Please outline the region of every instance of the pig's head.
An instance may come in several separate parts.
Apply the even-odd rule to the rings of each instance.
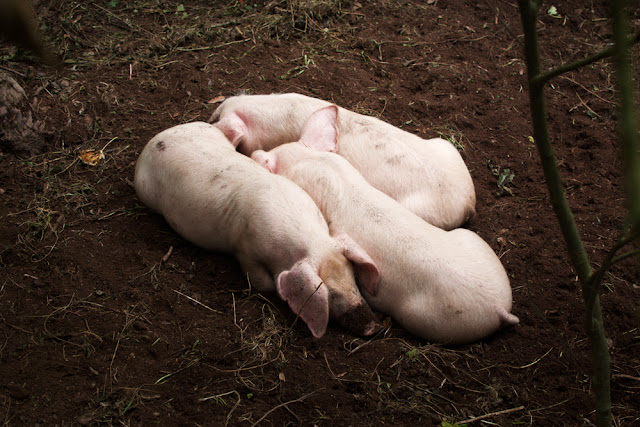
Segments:
[[[329,291],[329,301],[331,317],[346,329],[355,334],[363,336],[371,335],[378,331],[381,327],[369,306],[363,298],[355,281],[355,277],[377,283],[379,278],[378,270],[368,254],[346,235],[342,235],[334,240],[339,251],[331,253],[324,257],[319,269],[319,274]]]
[[[277,290],[281,297],[288,303],[290,307],[308,326],[314,337],[320,338],[325,332],[330,317],[351,332],[363,336],[369,336],[378,331],[381,327],[369,306],[362,297],[354,280],[354,269],[360,280],[377,281],[380,275],[372,260],[358,245],[345,235],[344,237],[336,238],[336,250],[324,256],[318,268],[314,268],[307,260],[300,261],[290,270],[281,273],[277,280]]]
[[[250,156],[255,161],[270,172],[285,175],[287,169],[301,159],[309,156],[308,148],[318,151],[336,152],[338,143],[338,133],[337,124],[338,106],[333,105],[320,109],[314,112],[305,123],[299,141],[280,145],[267,152],[262,150],[253,151]],[[233,142],[234,132],[223,131],[228,138]]]

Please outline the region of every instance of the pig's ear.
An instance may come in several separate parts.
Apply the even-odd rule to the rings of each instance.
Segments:
[[[262,150],[255,150],[251,155],[251,159],[252,159],[261,166],[267,170],[272,173],[276,173],[276,156],[270,152],[266,152]]]
[[[291,270],[280,273],[277,279],[277,290],[280,295],[289,305],[293,312],[297,314],[307,325],[314,337],[319,338],[323,336],[326,330],[329,319],[329,294],[326,286],[314,270],[311,265],[305,262],[298,262]]]
[[[220,129],[233,145],[235,149],[243,142],[245,135],[246,131],[246,127],[244,121],[239,117],[235,114],[231,114],[226,116],[221,120],[213,124]]]
[[[364,249],[357,244],[349,235],[342,233],[334,237],[342,245],[344,254],[347,259],[353,263],[356,278],[359,285],[363,287],[370,295],[375,296],[378,291],[378,284],[380,276],[378,269],[373,260]]]
[[[335,152],[337,148],[338,140],[337,120],[338,110],[337,106],[333,105],[316,111],[312,114],[306,122],[302,130],[300,141],[303,145],[320,151]]]

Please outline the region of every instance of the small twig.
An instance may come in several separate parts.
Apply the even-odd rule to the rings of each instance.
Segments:
[[[370,376],[372,379],[374,374],[378,376],[379,379],[379,375],[377,372],[378,368],[382,362],[383,362],[385,358],[383,356],[382,358],[377,364]]]
[[[164,375],[155,381],[154,384],[163,384],[169,378],[191,367],[200,361],[198,360],[200,359],[195,359],[190,361],[189,362],[186,366],[185,366],[181,368],[174,372],[170,372],[170,373]]]
[[[227,373],[236,373],[249,371],[260,368],[264,367],[280,359],[278,354],[276,357],[272,359],[260,364],[247,367],[243,367],[236,369],[221,369],[213,365],[203,363],[203,365],[207,366],[212,369],[218,372]],[[244,350],[242,347],[240,350]]]
[[[233,308],[233,317],[235,326],[240,330],[240,343],[242,347],[244,342],[243,339],[243,329],[239,326],[237,322],[236,305],[235,296],[233,292],[232,294]],[[248,274],[247,276],[247,281],[248,279]]]
[[[67,167],[59,172],[58,172],[52,175],[55,176],[56,176],[65,172],[71,168],[78,160],[77,156]]]
[[[612,375],[612,378],[616,378],[627,379],[636,381],[640,381],[640,377],[636,377],[626,374],[616,374]]]
[[[554,408],[563,405],[571,400],[572,399],[566,399],[561,401],[560,401],[548,406],[534,409],[530,409],[529,412],[537,412],[546,411],[552,408]]]
[[[251,40],[250,38],[245,38],[247,39],[238,40],[225,43],[210,47],[197,48],[197,50],[207,50],[211,49],[211,50],[223,47],[234,44],[240,43],[244,43]],[[176,50],[181,51],[191,51],[195,49],[193,49],[179,48]],[[213,54],[209,56],[209,57],[214,55]]]
[[[579,99],[583,106],[594,115],[599,118],[603,118],[602,117],[590,108],[582,99],[579,94],[576,93],[576,95]]]
[[[282,407],[286,407],[287,405],[292,403],[301,402],[307,398],[315,394],[318,391],[314,391],[312,392],[307,394],[297,399],[294,399],[280,404],[274,407],[268,411],[260,418],[254,423],[250,426],[252,427],[256,426],[258,424],[268,416],[269,414]]]
[[[238,392],[234,390],[238,398],[238,399],[235,404],[231,410],[227,415],[225,422],[225,427],[228,425],[232,414],[234,412],[241,402],[241,400],[240,396]]]
[[[465,424],[470,423],[488,418],[495,416],[519,411],[524,409],[526,407],[522,406],[518,407],[504,410],[495,412],[472,418],[462,421],[457,422],[456,424]]]
[[[213,309],[208,306],[189,296],[179,291],[174,289],[173,291],[199,305],[215,313],[221,314],[221,312]]]
[[[524,369],[530,367],[534,365],[540,361],[548,355],[553,349],[553,347],[552,347],[542,356],[536,359],[532,362],[528,364],[521,366],[514,366],[511,368],[518,369]]]
[[[173,246],[171,245],[166,253],[161,257],[162,262],[166,263],[169,258],[171,255],[173,251]]]
[[[0,65],[0,70],[3,70],[11,72],[16,74],[22,77],[23,78],[27,78],[27,75],[12,69],[7,67],[1,66]]]
[[[568,81],[578,86],[587,92],[601,100],[608,103],[613,105],[617,105],[617,103],[604,98],[596,93],[596,92],[590,90],[580,83],[571,78],[570,78],[566,76],[560,76],[560,78]]]
[[[74,304],[75,297],[75,293],[73,293],[70,299],[68,304],[65,306],[56,308],[53,312],[46,316],[43,325],[43,330],[51,337],[55,337],[57,336],[53,334],[47,329],[47,324],[51,317],[55,315],[59,312],[62,312],[66,310]]]
[[[100,152],[104,152],[104,151],[109,144],[119,138],[117,137],[115,137],[113,138],[106,143],[100,151]]]
[[[364,342],[353,349],[347,349],[345,344],[343,344],[343,348],[345,348],[348,352],[348,356],[350,356],[354,353],[356,352],[363,347],[370,344],[375,338],[388,328],[383,328],[385,329],[382,329],[377,333],[370,339]],[[351,340],[353,341],[351,342],[355,341],[357,340]]]
[[[341,379],[337,377],[333,371],[330,366],[325,352],[324,357],[325,361],[328,369],[332,376],[337,380],[341,380]]]
[[[4,426],[8,426],[9,424],[11,408],[11,403],[13,399],[9,398],[5,416],[5,419],[3,424]]]
[[[231,391],[224,393],[219,394],[201,398],[198,399],[198,402],[204,402],[213,399],[218,399],[224,396],[231,395],[229,394],[234,394],[238,395],[238,392],[235,390],[231,390]]]

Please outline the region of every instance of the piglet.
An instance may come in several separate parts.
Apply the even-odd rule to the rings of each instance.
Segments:
[[[315,150],[309,147],[337,143],[336,119],[339,111],[334,105],[320,110],[313,114],[303,129],[300,142],[280,145],[269,152],[255,151],[251,157],[272,172],[287,177],[304,189],[317,204],[327,221],[332,235],[348,234],[372,258],[373,264],[358,272],[358,279],[363,295],[372,308],[391,315],[398,323],[417,336],[440,343],[459,344],[479,340],[491,334],[503,325],[518,324],[518,318],[511,313],[512,295],[508,277],[500,261],[492,250],[477,234],[465,229],[445,231],[426,222],[388,196],[372,187],[348,161],[336,154]]]
[[[370,308],[364,301],[355,283],[352,262],[356,269],[372,262],[347,235],[335,240],[329,234],[327,224],[315,204],[305,192],[287,179],[269,173],[247,157],[235,151],[233,146],[218,128],[202,121],[171,127],[152,138],[141,153],[136,166],[134,182],[137,195],[144,204],[163,215],[170,226],[179,234],[196,245],[210,250],[230,252],[236,256],[253,287],[262,292],[276,290],[307,325],[316,338],[324,334],[330,316],[355,333],[368,336],[380,328]]]
[[[475,216],[475,190],[469,171],[456,148],[450,143],[440,138],[426,140],[375,118],[339,108],[336,126],[340,138],[338,142],[326,138],[323,145],[315,147],[325,151],[336,152],[348,160],[372,186],[393,198],[432,225],[448,230],[458,227]],[[228,98],[215,110],[210,119],[228,137],[241,153],[248,155],[259,149],[267,151],[281,144],[299,140],[304,123],[314,111],[332,104],[326,101],[294,93],[263,95],[244,95]]]

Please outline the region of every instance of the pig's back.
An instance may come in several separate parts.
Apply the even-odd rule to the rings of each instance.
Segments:
[[[415,270],[414,264],[417,255],[432,250],[434,243],[441,241],[447,232],[428,223],[387,195],[370,185],[356,169],[343,157],[333,153],[318,152],[311,149],[305,149],[308,156],[296,164],[287,174],[289,178],[304,189],[317,204],[328,223],[332,235],[345,231],[372,257],[383,275],[389,277],[405,275],[408,270]],[[424,272],[420,271],[417,276]]]
[[[214,250],[229,250],[229,241],[224,230],[220,230],[229,211],[233,209],[233,202],[229,202],[237,188],[242,186],[242,181],[233,179],[236,174],[244,172],[254,172],[235,157],[235,150],[221,133],[211,125],[201,126],[193,123],[172,128],[162,132],[151,139],[141,154],[137,162],[134,183],[139,199],[146,205],[164,216],[168,223],[176,232],[199,246]]]
[[[192,124],[184,128],[172,128],[157,135],[147,144],[138,161],[134,182],[137,193],[141,201],[154,210],[162,214],[171,227],[184,238],[205,249],[223,251],[233,251],[237,249],[239,242],[249,240],[276,247],[288,241],[288,236],[307,235],[312,239],[323,233],[328,237],[327,226],[314,203],[305,192],[285,178],[269,173],[249,158],[235,151],[232,145],[216,127],[205,123]],[[262,235],[263,242],[256,241]]]
[[[455,147],[450,143],[440,138],[426,140],[373,117],[362,115],[340,108],[339,123],[340,138],[337,152],[348,160],[363,176],[371,185],[388,195],[431,224],[444,229],[450,229],[460,226],[475,215],[475,191],[472,179],[464,161]]]

